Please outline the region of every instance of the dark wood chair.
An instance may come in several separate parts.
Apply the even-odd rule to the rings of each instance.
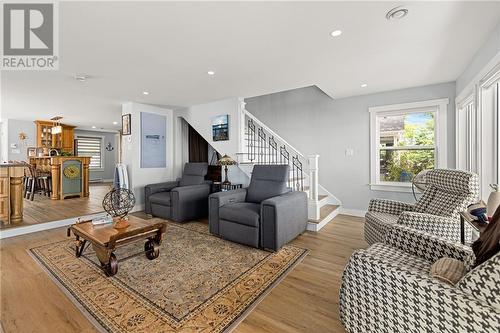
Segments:
[[[24,197],[33,201],[35,193],[36,193],[50,197],[52,191],[51,186],[51,178],[50,174],[42,172],[38,170],[32,165],[27,165],[27,172],[25,182],[25,190]]]

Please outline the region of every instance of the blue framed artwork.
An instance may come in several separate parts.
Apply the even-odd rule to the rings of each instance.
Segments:
[[[212,123],[213,141],[224,141],[229,140],[229,115],[221,115],[212,118]]]
[[[141,112],[141,168],[162,168],[166,167],[166,116],[151,113]]]

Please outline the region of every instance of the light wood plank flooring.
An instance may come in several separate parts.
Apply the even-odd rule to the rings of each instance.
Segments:
[[[344,332],[339,320],[338,307],[338,292],[340,285],[342,271],[351,253],[356,249],[368,246],[363,239],[363,219],[344,215],[339,215],[319,232],[307,232],[293,241],[294,245],[310,249],[310,253],[250,314],[233,332],[244,333],[313,332],[317,333]],[[45,332],[96,332],[92,325],[75,306],[51,280],[45,272],[31,259],[26,250],[31,247],[59,240],[65,239],[66,229],[62,228],[22,236],[4,240],[0,243],[0,319],[4,333]]]
[[[7,225],[9,224],[0,223],[0,229],[29,225],[53,221],[61,220],[69,218],[87,215],[104,211],[102,205],[102,201],[106,193],[109,192],[111,184],[105,183],[101,184],[92,184],[90,187],[90,196],[86,198],[70,198],[63,200],[52,200],[45,196],[35,194],[35,198],[32,202],[28,199],[23,199],[24,210],[23,215],[23,221],[20,223]]]

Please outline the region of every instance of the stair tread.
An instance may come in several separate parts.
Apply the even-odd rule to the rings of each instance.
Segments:
[[[326,217],[339,208],[339,205],[328,204],[323,206],[320,209],[320,217],[318,220],[314,220],[310,219],[309,222],[315,223],[319,223],[323,221]]]
[[[318,195],[318,201],[320,201],[325,198],[329,196],[327,195]]]

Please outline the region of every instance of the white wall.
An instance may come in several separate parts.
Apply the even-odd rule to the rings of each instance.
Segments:
[[[98,179],[102,179],[105,181],[113,181],[115,165],[116,165],[118,157],[118,152],[119,148],[117,144],[117,133],[113,132],[91,131],[85,130],[75,129],[74,134],[76,140],[78,136],[97,137],[103,137],[103,144],[102,159],[104,168],[101,170],[90,170],[90,180]],[[108,152],[105,148],[108,143],[111,143],[114,150]]]
[[[131,114],[131,135],[122,137],[122,162],[126,164],[129,176],[130,186],[136,198],[136,205],[135,210],[140,210],[144,209],[144,186],[148,184],[157,183],[173,180],[175,179],[174,174],[174,123],[173,110],[144,104],[129,102],[122,105],[122,114]],[[141,153],[140,112],[154,113],[166,116],[166,143],[167,168],[141,168]]]
[[[222,155],[227,154],[236,160],[236,153],[240,152],[240,134],[243,129],[241,121],[241,116],[242,100],[239,98],[231,98],[203,104],[196,105],[183,109],[176,110],[175,115],[184,118],[210,145]],[[229,115],[229,140],[225,141],[213,141],[212,132],[212,119],[216,116],[225,115]],[[230,166],[228,174],[229,180],[233,183],[239,183],[248,184],[248,177],[236,166]],[[179,147],[181,142],[179,138]]]
[[[500,23],[499,23],[481,47],[477,51],[472,59],[461,75],[457,78],[456,83],[456,90],[457,96],[464,90],[493,58],[500,56]],[[464,43],[468,43],[465,40]]]
[[[488,77],[498,70],[500,63],[500,22],[492,32],[489,37],[478,50],[464,71],[457,80],[456,88],[457,94],[456,103],[461,103],[470,96],[474,96],[476,109],[478,113],[477,140],[475,144],[477,152],[477,161],[481,182],[481,195],[483,200],[487,200],[491,191],[489,184],[499,182],[497,161],[499,152],[496,141],[498,137],[497,118],[496,114],[498,106],[496,105],[494,89],[483,86]],[[464,144],[465,120],[456,124],[460,127],[460,137],[459,139],[462,144],[456,148],[465,153],[468,145]]]
[[[9,161],[8,160],[8,120],[6,119],[2,119],[4,120],[0,120],[0,163]]]
[[[448,98],[453,101],[455,97],[455,83],[439,84],[333,100],[316,87],[303,88],[280,93],[246,99],[246,109],[295,147],[304,155],[319,154],[319,183],[340,199],[345,209],[366,210],[369,200],[375,197],[401,200],[411,202],[415,201],[410,193],[372,191],[369,186],[370,176],[370,151],[369,116],[368,107],[443,98]],[[454,106],[451,102],[448,106],[448,167],[454,167],[455,156],[454,143]],[[345,156],[346,147],[354,150],[354,156]]]
[[[2,135],[0,139],[2,148],[2,154],[0,158],[1,161],[15,160],[16,161],[27,161],[27,147],[36,147],[36,124],[32,121],[28,121],[12,119],[2,119]],[[24,132],[27,135],[27,139],[23,141],[19,139],[19,133]],[[15,144],[15,148],[11,147]]]

